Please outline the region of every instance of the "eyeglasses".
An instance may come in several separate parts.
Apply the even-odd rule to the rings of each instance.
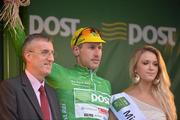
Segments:
[[[89,36],[91,34],[102,36],[101,35],[99,31],[99,30],[89,27],[88,27],[86,28],[80,32],[78,36],[77,36],[75,41],[74,46],[77,44],[79,37],[83,35],[84,36]]]
[[[42,51],[37,52],[39,51],[30,51],[28,52],[39,54],[44,57],[48,57],[52,55],[54,56],[55,52],[54,54],[54,51],[44,50],[40,50]]]

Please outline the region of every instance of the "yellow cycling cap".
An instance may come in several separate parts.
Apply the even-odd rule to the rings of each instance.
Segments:
[[[83,27],[85,28],[81,28],[76,31],[75,32],[71,40],[71,47],[76,46],[74,45],[79,45],[86,42],[98,42],[105,43],[105,41],[101,39],[101,37],[99,31],[91,27]]]

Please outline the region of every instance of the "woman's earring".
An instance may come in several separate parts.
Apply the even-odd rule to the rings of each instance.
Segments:
[[[154,85],[158,85],[160,83],[160,79],[158,78],[156,78],[153,82]]]
[[[140,82],[140,77],[136,72],[134,79],[134,83],[136,84]]]

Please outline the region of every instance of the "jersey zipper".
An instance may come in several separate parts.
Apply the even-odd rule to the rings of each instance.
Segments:
[[[92,81],[95,92],[96,90],[96,85],[94,81],[93,76],[94,73],[91,69],[90,71],[90,80]]]

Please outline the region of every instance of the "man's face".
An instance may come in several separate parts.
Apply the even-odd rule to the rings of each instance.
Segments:
[[[102,49],[102,43],[83,43],[81,47],[78,47],[77,63],[82,66],[94,70],[98,67],[99,67],[100,61],[101,63]]]
[[[42,78],[46,76],[51,72],[52,64],[54,61],[54,50],[53,45],[52,43],[47,41],[38,40],[36,41],[32,41],[29,46],[30,46],[28,51],[25,55],[26,61],[26,66],[29,71],[36,77],[41,77],[39,78],[43,77]]]

